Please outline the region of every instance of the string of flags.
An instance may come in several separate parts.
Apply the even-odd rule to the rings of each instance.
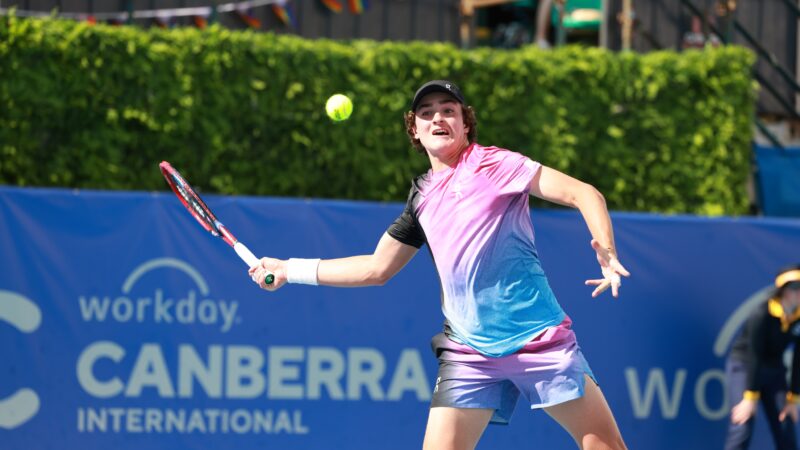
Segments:
[[[328,7],[327,8],[335,13],[339,13],[342,11],[343,7],[341,1],[335,0],[320,0],[324,6]]]
[[[346,0],[347,5],[350,12],[354,14],[360,14],[369,8],[369,4],[368,0]],[[343,0],[320,0],[323,5],[328,9],[333,12],[339,14],[343,9]]]
[[[250,28],[258,29],[261,28],[261,22],[257,17],[253,16],[250,10],[241,9],[237,9],[236,14],[241,21]]]
[[[196,28],[206,28],[208,24],[216,19],[216,15],[222,13],[233,13],[246,25],[251,28],[258,29],[262,27],[262,22],[252,14],[252,10],[260,7],[269,6],[275,17],[284,25],[296,29],[296,19],[290,0],[248,0],[221,4],[214,6],[189,7],[145,10],[135,10],[131,8],[125,11],[80,13],[72,12],[59,12],[55,15],[64,18],[85,21],[94,24],[102,21],[112,24],[128,24],[137,19],[151,20],[157,27],[166,28],[172,26],[177,18],[189,17]],[[345,1],[351,14],[361,14],[369,8],[369,0],[319,0],[327,9],[335,13],[343,12]],[[0,16],[13,12],[18,17],[45,17],[54,15],[50,12],[24,10],[0,7]]]
[[[197,28],[206,28],[210,22],[213,22],[218,14],[232,13],[250,28],[261,28],[261,21],[251,13],[255,9],[270,5],[272,12],[281,23],[292,28],[296,27],[295,18],[290,0],[247,0],[208,6],[196,6],[192,7],[137,10],[129,9],[125,11],[99,12],[56,12],[55,16],[92,23],[104,22],[116,25],[133,22],[133,20],[151,20],[158,28],[168,28],[175,24],[176,19],[183,17],[188,17]],[[54,15],[48,11],[32,11],[15,8],[8,8],[0,7],[0,15],[12,13],[18,17],[48,17]]]

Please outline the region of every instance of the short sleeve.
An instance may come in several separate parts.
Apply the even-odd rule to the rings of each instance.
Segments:
[[[511,194],[528,193],[531,181],[536,174],[541,168],[541,164],[519,153],[495,147],[486,147],[480,159],[480,171],[488,177],[491,183],[498,187],[501,194]]]
[[[387,234],[404,244],[419,248],[427,241],[423,230],[417,219],[416,212],[416,205],[419,199],[419,193],[415,186],[412,186],[405,208],[401,214],[387,230]]]

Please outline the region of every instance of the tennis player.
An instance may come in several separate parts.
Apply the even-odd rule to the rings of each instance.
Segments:
[[[538,258],[528,203],[529,195],[579,209],[588,227],[603,278],[587,280],[595,297],[609,288],[616,298],[623,276],[630,276],[617,257],[612,226],[603,196],[594,187],[509,150],[478,145],[476,116],[455,83],[436,79],[419,87],[405,116],[406,130],[413,146],[430,158],[431,170],[413,180],[406,208],[380,239],[373,254],[331,260],[264,258],[248,272],[254,280],[263,280],[267,270],[277,277],[272,285],[259,284],[264,289],[275,290],[287,283],[338,286],[381,285],[399,272],[425,242],[429,246],[440,278],[445,327],[431,342],[440,364],[424,439],[424,449],[473,449],[489,423],[507,424],[521,393],[532,409],[543,409],[569,432],[581,449],[625,449],[616,421],[578,344],[570,321],[553,294]]]

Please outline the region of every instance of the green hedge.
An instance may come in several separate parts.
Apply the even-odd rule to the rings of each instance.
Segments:
[[[552,51],[479,49],[464,51],[447,44],[312,40],[214,27],[203,31],[190,28],[166,30],[108,26],[53,19],[25,19],[12,16],[0,17],[0,183],[23,186],[58,186],[107,189],[162,190],[166,187],[156,166],[167,159],[206,192],[240,194],[404,201],[411,177],[428,169],[427,158],[414,152],[404,134],[402,116],[415,89],[427,79],[447,77],[458,82],[479,115],[479,142],[513,149],[595,185],[606,195],[610,209],[703,214],[742,214],[747,212],[746,180],[750,169],[750,146],[755,89],[749,72],[755,57],[746,49],[735,47],[681,52],[615,53],[595,48],[568,47]],[[356,108],[350,120],[335,124],[324,115],[325,99],[338,91],[352,97]]]

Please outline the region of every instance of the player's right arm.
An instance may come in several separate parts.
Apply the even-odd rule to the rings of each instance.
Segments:
[[[374,286],[384,284],[401,270],[417,252],[418,248],[402,243],[385,232],[372,254],[325,260],[320,260],[316,268],[316,280],[319,285],[346,287]],[[254,280],[263,280],[258,283],[263,288],[273,292],[288,282],[289,261],[270,258],[262,258],[259,265],[250,268],[249,273]],[[262,273],[271,272],[276,276],[274,282],[269,285],[264,285]],[[303,270],[307,270],[312,264],[310,259],[308,265]]]

